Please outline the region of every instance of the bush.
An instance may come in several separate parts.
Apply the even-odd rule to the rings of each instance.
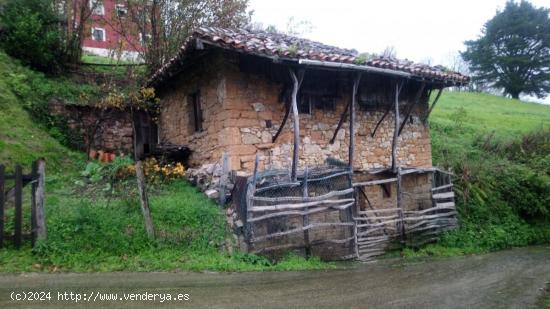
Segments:
[[[61,44],[61,37],[60,28],[61,22],[53,10],[52,2],[48,0],[8,0],[5,6],[0,12],[0,17],[3,27],[2,35],[0,38],[1,45],[6,52],[12,56],[21,59],[23,63],[42,71],[50,73],[55,73],[60,69],[64,58],[64,53]]]

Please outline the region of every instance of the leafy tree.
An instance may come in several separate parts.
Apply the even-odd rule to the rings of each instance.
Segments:
[[[2,28],[0,39],[0,43],[3,49],[9,54],[20,59],[25,63],[37,69],[47,72],[52,72],[58,70],[63,61],[63,49],[61,45],[60,32],[60,21],[54,11],[50,0],[8,0],[0,10],[0,17]]]
[[[509,0],[503,10],[485,24],[480,38],[476,40],[466,41],[467,50],[461,54],[470,64],[470,68],[475,74],[474,78],[481,82],[487,83],[492,87],[504,89],[504,93],[517,99],[521,93],[535,95],[540,98],[545,97],[550,90],[550,8],[536,8],[525,0],[518,3]]]
[[[140,44],[144,47],[137,46],[150,72],[154,72],[173,56],[178,51],[185,40],[195,28],[203,26],[214,26],[228,28],[244,26],[249,23],[251,13],[247,12],[248,0],[227,0],[223,1],[215,0],[125,0],[125,4],[128,9],[128,17],[123,19],[115,17],[106,22],[120,25],[114,29],[120,29],[122,37],[126,38],[129,45],[136,47],[136,44]],[[130,40],[132,36],[141,38],[141,43]]]

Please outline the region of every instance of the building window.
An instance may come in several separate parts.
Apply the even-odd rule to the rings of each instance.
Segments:
[[[139,33],[139,40],[141,45],[145,45],[150,42],[151,39],[151,35],[150,34],[146,34],[144,35],[143,33]]]
[[[128,12],[126,7],[122,4],[117,4],[116,7],[116,13],[118,17],[124,17],[126,16]]]
[[[380,184],[382,190],[382,194],[383,198],[390,198],[391,196],[391,184],[389,183],[382,183],[384,184]]]
[[[188,102],[190,109],[190,128],[192,128],[194,132],[199,132],[203,131],[202,123],[203,123],[201,103],[200,96],[200,92],[198,91],[193,93],[188,96]]]
[[[104,41],[106,40],[105,33],[105,29],[99,28],[92,28],[92,39],[95,41]]]
[[[334,111],[336,107],[336,102],[335,98],[331,97],[323,96],[317,96],[312,98],[314,107],[317,109],[329,111]]]
[[[91,11],[92,9],[92,14],[97,15],[104,15],[104,8],[103,1],[101,0],[90,0],[89,4]]]

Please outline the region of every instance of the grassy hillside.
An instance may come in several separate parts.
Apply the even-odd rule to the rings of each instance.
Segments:
[[[45,92],[53,92],[57,88],[65,88],[68,82],[62,81],[49,80],[41,74],[32,71],[20,65],[4,53],[0,51],[0,162],[12,169],[14,164],[21,164],[27,167],[36,159],[42,157],[46,158],[48,170],[57,170],[71,166],[74,159],[82,157],[65,147],[49,133],[57,134],[45,125],[32,118],[26,109],[30,108],[38,99],[46,103],[50,95]]]
[[[486,94],[478,93],[453,92],[444,92],[436,106],[431,117],[431,123],[441,126],[455,125],[457,121],[462,121],[463,125],[473,129],[472,133],[478,133],[495,131],[497,137],[518,137],[522,134],[537,129],[550,126],[550,106],[540,104],[524,102],[517,100]]]

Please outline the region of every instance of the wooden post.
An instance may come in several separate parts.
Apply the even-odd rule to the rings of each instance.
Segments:
[[[31,223],[31,243],[33,247],[34,247],[36,239],[36,194],[38,178],[38,163],[39,162],[35,161],[32,163],[31,182]]]
[[[281,124],[278,130],[274,136],[272,138],[272,143],[275,143],[278,137],[282,131],[284,127],[285,126],[291,109],[289,105],[285,103],[286,111],[285,109],[285,114]]]
[[[398,136],[402,134],[401,133],[403,129],[406,124],[408,119],[414,108],[419,101],[426,84],[427,83],[423,82],[417,92],[413,101],[414,102],[411,102],[409,107],[403,120],[399,128],[398,135]]]
[[[347,115],[348,111],[350,107],[350,103],[348,100],[348,103],[345,108],[338,123],[337,127],[330,142],[330,144],[334,144],[335,140],[340,129]]]
[[[392,105],[390,105],[383,115],[377,123],[371,134],[371,137],[374,137],[378,128],[381,124],[385,118],[389,113],[393,107],[393,103]]]
[[[308,229],[304,229],[304,236],[305,254],[308,259],[311,255],[311,248],[309,235],[309,231]],[[303,196],[304,198],[308,198],[309,193],[308,192],[308,168],[307,165],[304,171],[303,188]],[[303,227],[305,227],[309,225],[309,218],[307,212],[308,208],[305,208],[303,218]]]
[[[399,82],[396,82],[395,91],[394,113],[395,113],[394,131],[392,143],[392,170],[395,174],[397,171],[397,163],[396,165],[397,158],[398,134],[400,117],[399,114],[399,101],[398,103],[400,89],[399,84]]]
[[[349,129],[350,129],[349,152],[349,169],[353,172],[354,153],[355,143],[355,109],[357,93],[361,77],[361,73],[357,73],[355,77],[352,90],[352,94],[351,103],[349,108],[350,120],[350,125]]]
[[[401,169],[400,165],[397,169],[397,195],[396,197],[397,201],[397,205],[400,221],[399,219],[398,229],[400,234],[401,242],[404,243],[405,239],[405,232],[404,219],[402,205],[402,180]]]
[[[35,233],[36,237],[36,240],[45,240],[47,237],[47,231],[45,209],[45,159],[40,159],[36,161],[36,169],[37,177],[36,188],[33,193],[35,204],[35,225],[36,229]]]
[[[142,161],[137,161],[135,165],[137,181],[140,198],[141,207],[144,218],[145,228],[148,236],[150,240],[155,238],[154,232],[154,228],[152,220],[150,213],[149,204],[148,198],[146,190],[145,178],[143,172],[142,165]]]
[[[14,245],[17,249],[21,247],[22,237],[22,177],[22,168],[20,165],[16,165],[15,170],[15,204],[14,227]]]
[[[5,195],[4,191],[5,183],[5,169],[4,165],[0,165],[0,248],[4,247],[3,246],[4,230],[4,213]]]
[[[429,108],[427,112],[422,121],[423,121],[425,124],[429,116],[439,99],[442,93],[443,88],[440,88],[438,91],[438,92],[434,101],[430,107]],[[428,99],[429,101],[429,98]]]
[[[229,157],[227,153],[228,152],[224,152],[222,156],[222,174],[220,178],[220,179],[219,202],[221,207],[225,207],[226,197],[226,188],[228,179],[229,167]]]
[[[259,162],[259,154],[256,154],[254,168],[253,175],[252,184],[254,188],[254,191],[256,188],[257,177]]]
[[[302,70],[299,71],[297,76],[293,69],[289,67],[290,76],[293,82],[293,86],[291,100],[292,109],[293,115],[294,137],[293,159],[292,164],[291,178],[294,183],[297,178],[297,168],[299,157],[299,135],[300,131],[299,126],[299,115],[297,103],[297,97],[301,82],[303,78],[304,71]]]

